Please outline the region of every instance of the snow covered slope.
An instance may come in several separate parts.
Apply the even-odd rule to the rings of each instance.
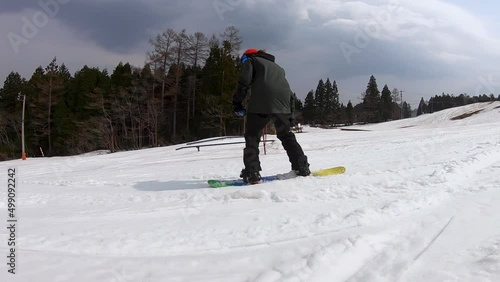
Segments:
[[[69,281],[190,281],[265,282],[294,281],[500,281],[500,107],[500,103],[470,105],[412,119],[362,127],[373,131],[348,131],[307,128],[297,137],[309,158],[313,169],[342,165],[348,169],[344,175],[322,178],[302,178],[241,188],[207,189],[206,180],[212,178],[230,178],[239,175],[243,145],[177,150],[178,146],[112,154],[0,162],[0,212],[3,224],[7,226],[7,169],[16,168],[18,229],[16,234],[17,254],[16,275],[7,273],[7,228],[0,228],[0,255],[3,259],[0,270],[0,281],[29,281],[46,282]],[[268,154],[262,156],[263,175],[289,171],[287,156],[277,142],[268,146]],[[449,119],[480,109],[477,114],[458,120]]]
[[[448,109],[432,114],[426,114],[413,118],[400,120],[361,127],[360,128],[368,130],[376,130],[397,128],[418,127],[425,127],[430,128],[430,127],[461,126],[470,124],[487,123],[496,123],[499,116],[500,102],[492,102],[490,103],[481,103],[471,104],[463,107],[459,107]]]

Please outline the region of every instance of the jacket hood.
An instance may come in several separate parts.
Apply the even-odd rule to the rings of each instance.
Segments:
[[[266,59],[270,61],[275,62],[275,56],[271,54],[261,51],[260,51],[254,55],[257,57],[260,57]]]

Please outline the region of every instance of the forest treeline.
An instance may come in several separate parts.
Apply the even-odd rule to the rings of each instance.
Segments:
[[[208,37],[200,31],[189,35],[185,30],[177,31],[169,29],[150,40],[150,49],[146,55],[146,63],[142,67],[133,66],[128,63],[120,63],[111,71],[91,66],[84,66],[72,74],[66,66],[55,58],[45,67],[41,66],[36,69],[30,78],[24,78],[17,72],[10,72],[0,90],[0,160],[19,158],[21,154],[23,98],[25,101],[25,111],[24,128],[27,156],[61,156],[78,154],[98,150],[108,150],[112,152],[168,145],[214,136],[244,134],[244,121],[233,114],[231,99],[236,87],[241,67],[240,56],[243,41],[237,28],[230,26],[221,33]],[[361,95],[359,104],[353,105],[350,100],[346,105],[342,104],[337,83],[328,79],[319,81],[316,90],[311,90],[303,101],[296,99],[296,116],[298,122],[321,126],[328,126],[392,120],[411,116],[411,106],[399,100],[399,91],[385,85],[380,93],[374,76],[372,76],[365,91]],[[432,110],[443,108],[442,103],[435,99]]]
[[[426,102],[422,97],[419,104],[417,111],[417,116],[428,113],[432,113],[446,109],[456,107],[477,103],[496,101],[500,101],[500,95],[496,97],[492,94],[488,95],[484,94],[479,96],[470,96],[465,94],[461,94],[457,96],[443,93],[439,96],[437,95],[432,97]]]

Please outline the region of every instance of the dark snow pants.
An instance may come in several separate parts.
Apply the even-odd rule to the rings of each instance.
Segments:
[[[245,137],[246,146],[244,150],[244,156],[243,156],[245,168],[248,171],[261,171],[259,156],[259,144],[261,137],[262,130],[270,120],[274,124],[277,133],[277,137],[282,143],[282,145],[287,154],[293,170],[297,170],[302,162],[307,162],[307,158],[304,153],[293,132],[291,132],[291,114],[262,114],[248,113],[247,118],[244,137]]]

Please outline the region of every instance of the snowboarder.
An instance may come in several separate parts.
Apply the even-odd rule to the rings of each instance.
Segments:
[[[246,145],[243,154],[244,167],[240,175],[246,183],[255,184],[261,180],[261,169],[259,157],[259,144],[262,130],[270,120],[275,126],[277,133],[277,138],[281,141],[290,161],[292,170],[299,176],[306,176],[310,175],[309,163],[291,128],[294,124],[294,106],[295,102],[283,68],[275,63],[275,57],[264,51],[251,48],[245,51],[241,58],[242,68],[237,88],[233,96],[233,108],[236,115],[247,118],[244,137]],[[248,111],[243,106],[243,102],[249,89],[251,92],[248,102]]]

